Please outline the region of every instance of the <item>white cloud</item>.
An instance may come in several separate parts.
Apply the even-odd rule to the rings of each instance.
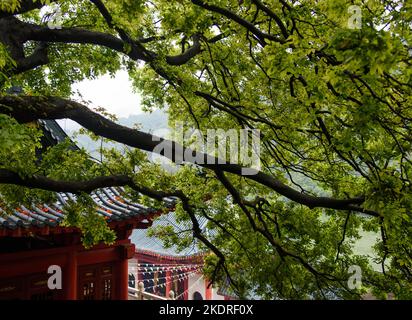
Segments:
[[[107,74],[95,80],[86,80],[72,86],[74,91],[79,91],[85,100],[91,101],[93,106],[98,106],[106,108],[111,113],[115,114],[119,117],[128,117],[129,115],[142,113],[140,106],[141,100],[140,96],[134,93],[126,71],[119,71],[113,79]]]
[[[73,91],[78,92],[82,95],[83,99],[91,102],[91,106],[100,107],[104,107],[109,112],[116,115],[119,118],[142,113],[141,104],[141,97],[137,94],[133,93],[132,86],[126,71],[118,71],[113,79],[108,74],[93,80],[85,80],[73,85]],[[71,120],[60,120],[59,122],[63,129],[71,131],[77,130],[81,127]]]

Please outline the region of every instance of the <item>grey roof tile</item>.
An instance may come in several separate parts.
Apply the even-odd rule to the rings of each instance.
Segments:
[[[57,202],[53,203],[45,204],[41,206],[32,206],[28,208],[24,206],[20,206],[11,212],[6,212],[4,208],[0,208],[0,229],[15,229],[18,227],[23,227],[28,228],[33,226],[42,228],[46,226],[53,227],[57,226],[65,217],[64,207],[70,199],[76,202],[76,196],[69,193],[57,193]],[[142,206],[128,205],[121,206],[123,200],[118,200],[114,199],[114,194],[112,190],[106,190],[102,189],[92,193],[93,200],[96,204],[96,212],[105,217],[109,221],[121,221],[135,217],[142,216],[149,222],[146,217],[154,211],[150,208]],[[119,196],[115,197],[122,197],[118,191]]]

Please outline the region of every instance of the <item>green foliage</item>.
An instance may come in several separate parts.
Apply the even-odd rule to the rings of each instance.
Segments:
[[[22,176],[31,175],[35,169],[36,152],[36,148],[40,147],[40,133],[35,126],[28,126],[19,124],[16,120],[0,113],[0,126],[1,130],[0,141],[1,148],[0,149],[0,163],[2,167],[18,172]]]
[[[365,197],[362,209],[379,212],[379,218],[336,210],[305,207],[284,198],[269,189],[242,177],[227,175],[241,198],[257,204],[249,207],[251,218],[246,215],[212,172],[192,166],[180,166],[173,175],[150,161],[142,151],[110,145],[104,149],[102,138],[89,133],[96,141],[102,142],[98,161],[91,160],[85,150],[68,151],[68,141],[47,150],[39,163],[34,152],[39,145],[40,133],[35,127],[20,124],[6,116],[0,116],[0,167],[15,170],[23,176],[39,173],[60,180],[84,180],[108,174],[124,174],[133,178],[136,184],[166,192],[183,191],[196,215],[209,220],[202,234],[225,255],[225,265],[237,285],[237,292],[242,298],[257,295],[264,298],[359,298],[360,294],[370,290],[378,297],[385,298],[390,291],[398,298],[410,299],[412,295],[412,208],[411,187],[412,51],[412,6],[410,1],[353,1],[339,0],[317,1],[262,1],[273,14],[257,9],[253,1],[221,0],[203,2],[231,11],[240,19],[251,23],[262,32],[277,37],[260,40],[239,22],[186,1],[103,1],[113,16],[113,25],[122,29],[133,39],[155,38],[142,42],[145,48],[157,57],[148,64],[137,63],[126,56],[133,48],[125,41],[121,54],[105,47],[86,44],[51,43],[49,47],[49,64],[21,74],[9,76],[14,64],[5,47],[0,46],[0,91],[4,92],[11,84],[23,86],[26,94],[70,97],[73,83],[123,69],[128,70],[135,91],[141,93],[145,110],[167,109],[171,125],[183,122],[186,128],[199,128],[205,135],[208,129],[228,129],[255,128],[261,131],[261,170],[303,193],[342,198]],[[64,224],[81,228],[86,247],[102,241],[110,243],[114,238],[102,219],[97,216],[88,196],[83,194],[77,203],[70,203],[67,208],[69,214]],[[79,27],[118,36],[90,1],[68,1],[59,1],[63,14],[63,27]],[[151,234],[180,249],[193,245],[193,231],[189,215],[178,200],[175,210],[177,220],[189,226],[187,231],[179,233],[171,226],[153,229]],[[36,203],[53,197],[53,193],[1,185],[0,192],[6,203]],[[180,54],[192,46],[194,34],[201,34],[201,52],[181,66],[168,65],[166,57]],[[375,232],[379,238],[369,255],[356,251],[356,245],[365,231]],[[224,285],[228,277],[222,270],[214,271],[220,262],[213,253],[206,257],[205,275],[215,275],[219,284]],[[363,286],[357,290],[347,289],[348,267],[359,264],[363,272]],[[349,5],[358,5],[362,10],[362,27],[358,29],[348,28]],[[158,209],[164,208],[163,204],[126,188],[128,198]],[[39,10],[23,14],[21,19],[43,24]],[[257,230],[264,228],[283,249],[292,254],[285,255]],[[20,1],[2,1],[0,10],[15,11]],[[288,32],[283,37],[273,15],[279,17]],[[201,96],[199,92],[209,94],[222,102],[213,104]],[[25,49],[28,54],[34,51],[35,45],[29,41]],[[195,244],[202,250],[210,250],[198,240]],[[218,35],[223,35],[219,41],[208,41]],[[169,76],[163,79],[158,70]]]
[[[2,0],[0,3],[0,10],[8,12],[14,12],[18,9],[20,8],[20,1],[18,0]]]
[[[346,226],[345,239],[341,244],[346,213],[309,209],[289,204],[285,207],[284,200],[255,185],[246,184],[233,177],[232,182],[243,196],[258,195],[268,200],[266,221],[275,235],[274,223],[270,218],[277,217],[283,245],[311,262],[316,268],[346,279],[348,267],[354,263],[361,266],[375,293],[392,291],[399,297],[410,298],[409,276],[411,259],[410,160],[410,126],[404,122],[411,118],[411,81],[410,54],[411,40],[409,3],[401,1],[397,9],[385,12],[383,1],[372,1],[367,4],[335,1],[305,1],[291,10],[297,32],[290,35],[285,43],[270,42],[262,48],[235,22],[192,6],[187,2],[168,3],[157,0],[155,11],[163,17],[164,29],[202,32],[209,39],[216,31],[202,25],[212,18],[221,32],[229,32],[229,36],[213,45],[203,44],[205,50],[184,66],[171,68],[163,63],[165,69],[183,82],[177,91],[160,80],[148,66],[130,73],[141,93],[148,109],[168,107],[171,123],[183,121],[186,127],[199,127],[204,131],[214,128],[232,129],[248,125],[261,130],[266,148],[261,156],[267,172],[292,183],[303,173],[305,184],[297,183],[305,189],[315,185],[327,195],[342,198],[364,195],[367,199],[363,207],[383,213],[385,236],[376,246],[373,254],[380,265],[385,264],[386,274],[396,275],[402,285],[381,280],[365,258],[354,252],[354,246],[361,236],[362,228],[381,233],[379,220],[352,216]],[[227,202],[227,192],[211,177],[200,182],[195,170],[182,169],[174,178],[174,185],[188,194],[199,214],[211,216],[233,233],[237,240],[210,221],[209,228],[215,229],[217,236],[210,239],[224,252],[231,270],[244,293],[254,291],[265,298],[282,297],[308,298],[316,291],[316,298],[324,298],[311,274],[292,259],[273,263],[278,255],[262,236],[257,236],[241,211]],[[216,5],[236,13],[246,20],[268,21],[249,1],[239,5],[237,1],[211,1]],[[225,112],[195,95],[196,91],[211,92],[230,105],[231,112]],[[362,8],[362,29],[348,29],[348,7],[352,3]],[[188,244],[190,236],[171,236],[169,229],[156,232],[168,243]],[[174,53],[170,42],[175,38],[171,34],[161,45],[152,45],[156,52]],[[280,4],[270,3],[270,9],[281,17],[288,15]],[[319,286],[334,288],[343,286],[333,282]],[[335,290],[337,296],[352,297],[350,293]],[[258,29],[269,30],[268,23],[262,21]],[[328,133],[324,133],[318,122],[321,117]],[[189,218],[179,207],[178,216]],[[263,121],[269,121],[281,129],[272,127]],[[188,23],[186,18],[199,14]],[[243,115],[243,124],[235,115]],[[211,277],[215,268],[210,268],[208,273]],[[213,199],[204,202],[209,193]],[[220,274],[223,284],[226,276]],[[339,259],[335,260],[339,246]]]
[[[82,233],[82,242],[85,248],[89,248],[102,241],[107,244],[113,244],[115,240],[115,235],[114,231],[107,227],[107,225],[103,217],[96,212],[96,207],[91,198],[87,195],[83,195],[78,197],[76,202],[70,200],[64,208],[66,214],[65,219],[62,223],[62,226],[73,227],[78,227]]]

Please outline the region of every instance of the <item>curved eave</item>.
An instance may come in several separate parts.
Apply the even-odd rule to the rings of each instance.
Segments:
[[[54,227],[46,226],[32,226],[26,227],[18,226],[12,229],[8,228],[0,228],[0,237],[22,237],[45,236],[61,234],[76,234],[80,233],[80,229],[73,227],[66,227],[58,225]],[[108,226],[113,230],[124,229],[146,229],[152,225],[154,217],[158,214],[153,213],[146,216],[140,216],[128,218],[124,219],[120,221],[114,221],[108,222]]]
[[[5,211],[0,206],[0,237],[21,237],[33,235],[44,235],[79,232],[77,229],[64,227],[60,225],[66,215],[64,207],[70,199],[76,202],[76,196],[68,193],[56,193],[57,201],[52,204],[44,204],[40,206],[34,206],[29,207],[21,206],[12,210]],[[115,229],[122,225],[126,225],[130,228],[135,229],[145,229],[152,225],[152,220],[162,212],[132,202],[126,198],[122,197],[114,188],[107,188],[96,191],[91,194],[96,206],[96,212],[106,220],[110,228]]]
[[[153,251],[140,249],[136,247],[135,253],[139,261],[139,258],[144,260],[155,261],[160,261],[174,263],[174,262],[184,264],[203,263],[203,260],[206,254],[204,253],[198,253],[186,256],[170,255],[159,253]]]

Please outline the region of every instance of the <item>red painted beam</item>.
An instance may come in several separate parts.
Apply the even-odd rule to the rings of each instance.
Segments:
[[[9,229],[4,227],[0,227],[0,237],[29,237],[35,235],[48,236],[52,236],[56,234],[61,234],[65,233],[74,234],[80,234],[80,229],[73,227],[61,227],[63,226],[50,227],[49,226],[39,227],[33,226],[28,228],[18,227],[15,229]],[[122,221],[113,221],[108,224],[111,229],[124,230],[126,237],[129,230],[138,229],[146,229],[152,225],[152,220],[155,215],[151,215],[145,217],[141,216],[130,218],[126,220]],[[142,222],[145,218],[149,222]]]
[[[77,257],[79,266],[98,264],[110,261],[114,261],[119,260],[119,252],[116,247],[110,247],[110,248],[90,250],[91,251],[85,251],[79,252]]]
[[[52,265],[57,265],[63,267],[65,266],[68,260],[66,254],[61,254],[59,255],[52,255],[43,257],[39,257],[28,260],[17,260],[6,262],[7,263],[2,262],[0,265],[0,278],[8,278],[20,276],[37,273],[43,273],[47,274],[48,267]]]

